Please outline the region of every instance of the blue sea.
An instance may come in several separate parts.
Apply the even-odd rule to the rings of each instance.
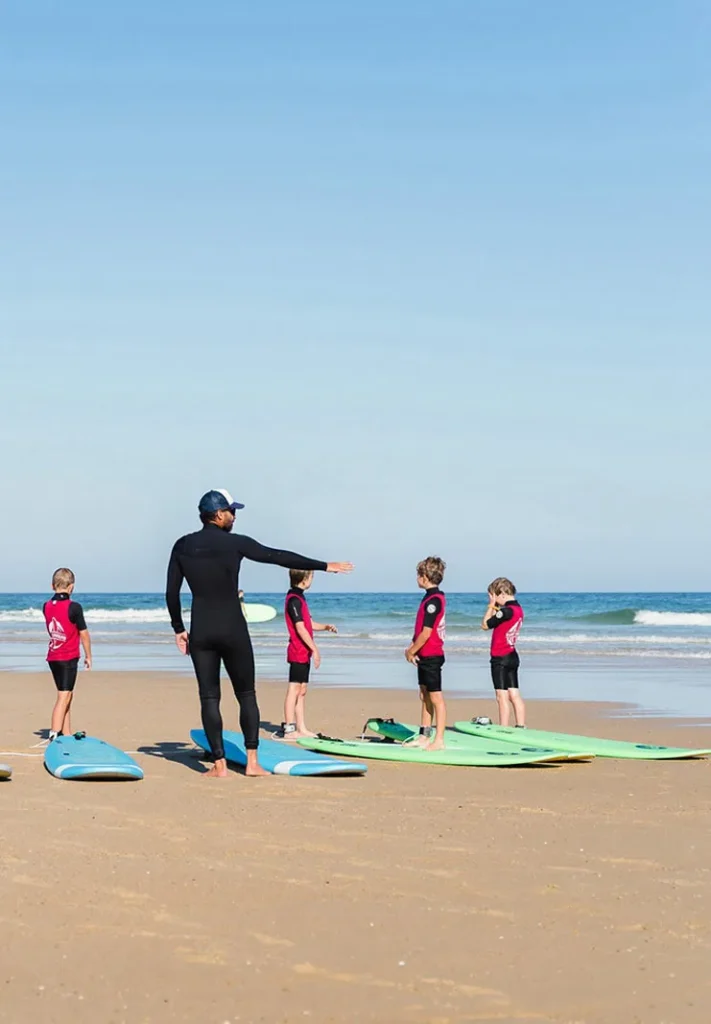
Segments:
[[[530,696],[627,702],[652,713],[711,715],[711,593],[534,593],[519,595],[527,617],[519,642],[524,692]],[[336,624],[339,634],[319,637],[323,663],[315,681],[331,686],[413,687],[413,671],[402,655],[410,639],[419,593],[320,594],[316,589],[308,597],[314,619]],[[75,598],[83,604],[93,643],[95,669],[191,672],[190,662],[177,653],[161,594],[77,594]],[[445,684],[448,691],[475,696],[491,695],[488,670],[488,636],[478,628],[487,601],[484,594],[452,593],[448,595]],[[46,594],[0,594],[0,670],[35,671],[44,669],[46,639],[41,610]],[[282,617],[283,594],[247,594],[247,602],[272,604],[279,612],[274,621],[250,626],[259,674],[264,678],[284,678],[286,632]],[[189,619],[189,595],[185,596],[185,613]]]

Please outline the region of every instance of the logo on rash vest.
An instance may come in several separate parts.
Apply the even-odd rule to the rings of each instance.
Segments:
[[[427,612],[431,614],[435,612],[436,610],[436,605],[434,603],[427,605]]]
[[[520,632],[522,623],[520,619],[505,633],[507,643],[512,647],[515,647],[518,636]]]
[[[67,641],[67,637],[61,623],[56,618],[52,618],[48,626],[48,630],[50,637],[50,650],[56,650],[62,646]]]

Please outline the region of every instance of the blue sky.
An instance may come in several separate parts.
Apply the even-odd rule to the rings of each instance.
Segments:
[[[197,499],[210,486],[226,487],[247,504],[240,526],[260,540],[329,559],[354,559],[358,574],[324,583],[330,589],[408,589],[417,559],[432,552],[447,559],[450,590],[481,590],[493,575],[509,574],[522,589],[709,589],[709,240],[711,236],[710,15],[701,3],[435,2],[167,2],[127,0],[119,5],[8,0],[0,17],[0,114],[2,118],[0,290],[3,590],[39,590],[59,563],[74,567],[82,590],[161,590],[171,542],[194,525]],[[280,570],[248,567],[246,587],[272,590],[283,582]]]

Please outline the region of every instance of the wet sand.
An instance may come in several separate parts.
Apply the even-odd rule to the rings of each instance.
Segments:
[[[711,762],[611,762],[518,769],[463,769],[373,762],[365,778],[248,780],[234,771],[227,780],[207,780],[189,742],[189,728],[199,725],[195,684],[187,677],[153,673],[80,676],[74,725],[136,754],[147,775],[141,783],[77,783],[54,781],[42,768],[39,732],[48,724],[54,689],[47,675],[1,673],[0,759],[14,766],[13,781],[0,784],[1,910],[5,941],[0,963],[0,1022],[121,1024],[372,1021],[380,1022],[553,1021],[569,1024],[683,1024],[707,1020],[711,942],[711,837],[708,820]],[[694,746],[711,745],[707,724],[608,716],[614,706],[530,701],[529,724],[627,739]],[[309,724],[335,735],[352,736],[370,714],[414,720],[418,696],[398,691],[313,688],[309,698]],[[264,722],[280,722],[283,685],[259,684]],[[493,712],[491,701],[451,700],[451,720]],[[226,726],[237,727],[232,699],[225,700]]]

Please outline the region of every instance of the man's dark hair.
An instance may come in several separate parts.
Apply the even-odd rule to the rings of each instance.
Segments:
[[[199,512],[199,518],[203,525],[206,525],[215,521],[216,516],[217,512]]]

